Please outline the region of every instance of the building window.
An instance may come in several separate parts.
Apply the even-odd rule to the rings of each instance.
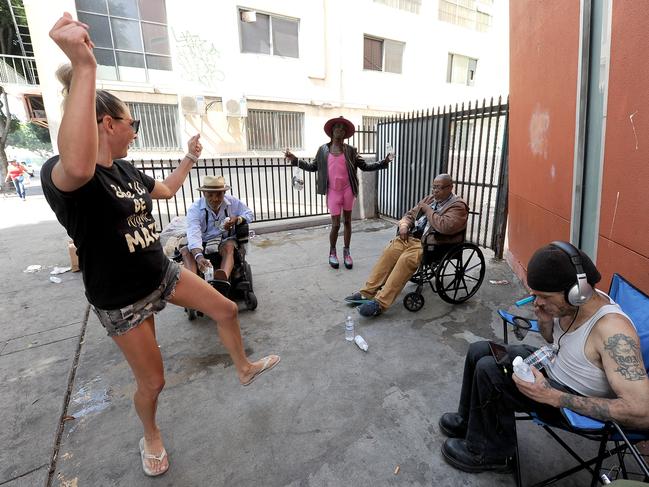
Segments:
[[[138,136],[133,143],[133,150],[177,151],[181,149],[179,130],[179,117],[177,105],[169,104],[141,103],[126,102],[133,119],[140,120],[141,124],[139,129]]]
[[[92,39],[95,45],[94,53],[97,60],[97,75],[99,79],[144,82],[153,82],[164,81],[172,67],[167,26],[167,20],[164,0],[76,0],[76,4],[79,20],[89,25]]]
[[[241,52],[255,53],[297,58],[299,57],[298,38],[298,31],[299,23],[298,19],[294,19],[266,14],[248,10],[239,9],[239,17]]]
[[[463,84],[469,86],[474,86],[477,63],[478,60],[470,57],[449,53],[448,56],[447,81],[449,83]]]
[[[303,150],[304,113],[300,112],[290,112],[248,109],[247,128],[248,150],[283,150],[288,147],[294,150]]]
[[[419,14],[421,5],[421,0],[374,0],[375,3],[383,4],[390,7],[395,8],[409,12]]]
[[[489,12],[490,8],[493,3],[492,0],[482,0],[477,2],[476,0],[439,0],[439,20],[483,32],[488,31],[491,25],[492,18]]]
[[[405,43],[384,39],[377,38],[368,36],[364,36],[364,48],[363,69],[389,72],[402,74],[402,60]]]

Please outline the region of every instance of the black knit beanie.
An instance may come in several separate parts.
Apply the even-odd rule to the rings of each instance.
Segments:
[[[569,255],[561,249],[552,245],[546,245],[536,251],[529,261],[527,269],[527,282],[529,287],[533,290],[545,292],[557,292],[564,291],[569,288],[577,282],[576,270],[570,259]],[[581,256],[582,266],[587,278],[588,283],[593,286],[601,280],[601,275],[589,257],[583,252],[579,250]]]

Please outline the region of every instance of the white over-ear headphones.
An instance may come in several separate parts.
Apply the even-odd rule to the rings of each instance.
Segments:
[[[567,242],[561,241],[554,241],[549,244],[559,249],[567,254],[576,272],[577,282],[572,286],[568,288],[564,291],[564,295],[567,302],[574,306],[580,306],[586,303],[592,296],[594,292],[593,288],[588,282],[583,266],[581,256],[577,248],[573,245]]]

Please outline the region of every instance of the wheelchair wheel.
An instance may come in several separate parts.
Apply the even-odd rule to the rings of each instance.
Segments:
[[[471,243],[461,243],[449,250],[436,269],[436,289],[441,299],[452,304],[459,304],[465,302],[477,292],[482,283],[485,273],[485,262],[484,257],[479,247]]]
[[[253,283],[253,278],[250,264],[246,261],[244,265],[246,278],[249,283],[249,286],[250,290],[254,290]]]
[[[247,292],[245,295],[245,301],[247,309],[252,311],[256,309],[258,304],[258,302],[256,296],[253,292]]]
[[[404,297],[403,301],[404,307],[408,310],[412,312],[416,312],[420,310],[423,306],[425,301],[423,296],[419,293],[415,292],[410,292]]]

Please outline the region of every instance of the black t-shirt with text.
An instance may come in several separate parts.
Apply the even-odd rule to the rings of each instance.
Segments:
[[[58,160],[57,155],[47,161],[41,169],[42,186],[47,201],[77,247],[87,297],[90,303],[101,309],[115,309],[124,307],[146,296],[159,286],[169,263],[162,250],[152,213],[152,199],[150,193],[155,185],[155,180],[140,171],[124,160],[115,160],[110,168],[97,165],[92,179],[79,189],[71,192],[62,192],[53,185],[51,173]]]

